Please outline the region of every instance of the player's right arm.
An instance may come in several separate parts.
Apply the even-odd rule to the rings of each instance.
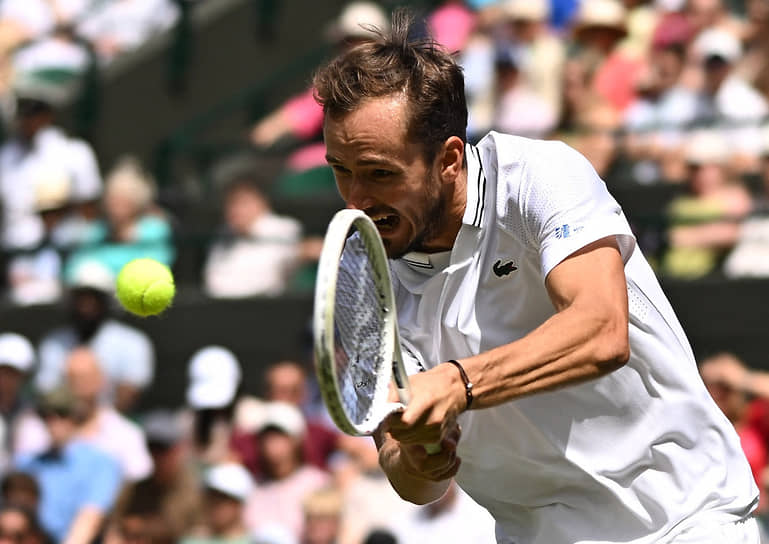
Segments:
[[[439,499],[447,490],[460,465],[460,458],[455,454],[460,435],[459,427],[455,422],[441,442],[441,452],[429,456],[422,445],[402,444],[394,438],[382,427],[373,435],[379,452],[379,463],[396,492],[405,500],[417,504],[425,504]]]

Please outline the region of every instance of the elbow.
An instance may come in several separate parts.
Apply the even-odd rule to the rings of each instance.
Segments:
[[[604,333],[599,335],[597,339],[600,343],[596,350],[596,363],[603,373],[610,373],[622,367],[629,361],[630,355],[630,346],[629,342],[627,320],[625,319],[618,323],[606,327]]]

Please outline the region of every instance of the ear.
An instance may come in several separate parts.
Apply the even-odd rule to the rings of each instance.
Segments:
[[[454,136],[450,136],[444,143],[441,151],[438,156],[440,162],[439,166],[441,179],[445,183],[454,183],[462,171],[464,162],[464,143],[461,138]]]

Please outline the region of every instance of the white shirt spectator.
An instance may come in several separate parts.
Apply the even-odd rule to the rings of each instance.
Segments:
[[[59,22],[72,22],[83,16],[98,0],[56,0],[52,2],[48,0],[2,0],[0,4],[0,18],[12,21],[26,29],[32,39],[52,31]]]
[[[109,2],[103,2],[84,18],[77,27],[79,34],[92,41],[102,60],[109,63],[117,54],[137,48],[149,39],[152,35],[170,28],[179,16],[177,5],[170,0],[113,0]]]
[[[411,511],[403,517],[393,519],[391,529],[399,544],[440,544],[452,542],[481,543],[495,543],[495,522],[489,513],[475,502],[459,488],[455,488],[454,495],[449,504],[437,510],[437,504],[429,505]],[[444,497],[438,501],[446,501],[450,497]]]
[[[212,297],[233,298],[260,295],[276,295],[285,290],[291,275],[298,263],[300,250],[301,224],[294,219],[269,213],[256,220],[252,228],[251,237],[239,237],[215,243],[208,256],[204,272],[206,289]]]
[[[731,143],[731,148],[735,151],[757,156],[761,153],[763,144],[759,125],[769,112],[769,107],[765,98],[748,83],[736,75],[731,75],[723,82],[714,97],[701,97],[698,118],[712,118],[725,121],[734,125],[724,129],[725,135]]]
[[[37,214],[36,185],[38,180],[50,176],[52,171],[65,170],[72,181],[72,197],[75,203],[99,198],[102,188],[102,182],[94,152],[86,142],[68,137],[61,129],[52,126],[40,130],[35,136],[31,146],[26,146],[16,139],[11,139],[0,147],[0,198],[4,208],[1,243],[6,248],[34,247],[43,237],[43,223]]]
[[[94,350],[103,367],[111,392],[117,384],[124,383],[143,389],[151,383],[154,371],[154,350],[150,340],[142,331],[116,321],[107,319],[87,344]],[[35,386],[42,391],[48,391],[59,385],[63,377],[64,367],[67,356],[79,343],[75,330],[71,327],[66,326],[54,330],[46,335],[42,340],[39,347],[39,358],[40,366],[35,379]]]

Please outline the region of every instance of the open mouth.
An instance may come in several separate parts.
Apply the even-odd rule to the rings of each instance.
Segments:
[[[370,216],[377,227],[380,233],[384,233],[389,232],[395,229],[399,222],[399,216],[392,214],[378,214]]]

